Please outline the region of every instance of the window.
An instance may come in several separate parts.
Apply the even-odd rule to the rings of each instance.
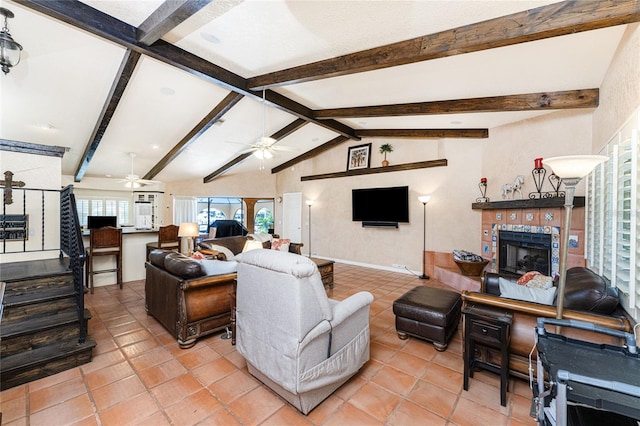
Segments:
[[[640,161],[639,136],[640,125],[640,107],[600,153],[609,156],[609,160],[595,169],[587,178],[587,219],[588,229],[587,240],[588,248],[586,252],[589,267],[609,279],[620,292],[622,305],[637,322],[640,318],[640,225],[640,175],[639,171]]]
[[[273,228],[274,219],[273,214],[271,210],[263,206],[255,215],[254,228],[254,233],[259,234],[267,234],[269,230]]]
[[[91,215],[100,216],[117,216],[119,225],[130,225],[130,210],[129,212],[130,204],[129,200],[121,199],[81,199],[79,198],[75,200],[81,227],[86,228],[87,226],[87,216]]]
[[[228,218],[232,218],[242,223],[243,214],[242,211],[242,199],[238,198],[220,197],[197,197],[197,221],[200,233],[207,233],[211,225],[217,220],[223,220]]]

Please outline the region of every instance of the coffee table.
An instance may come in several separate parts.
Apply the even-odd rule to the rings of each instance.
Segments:
[[[332,289],[334,286],[334,261],[325,259],[314,258],[310,258],[317,266],[320,273],[323,284],[328,287]]]

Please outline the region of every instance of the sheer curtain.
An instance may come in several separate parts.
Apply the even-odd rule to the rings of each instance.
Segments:
[[[173,213],[173,223],[178,225],[184,222],[197,222],[197,198],[188,196],[174,196]]]

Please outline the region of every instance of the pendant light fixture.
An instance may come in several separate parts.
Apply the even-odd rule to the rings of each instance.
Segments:
[[[4,23],[0,33],[0,65],[2,70],[5,75],[9,73],[10,69],[15,66],[20,62],[20,53],[23,48],[19,43],[15,42],[9,32],[7,22],[9,18],[13,18],[14,14],[10,10],[0,7],[0,13],[4,18]]]

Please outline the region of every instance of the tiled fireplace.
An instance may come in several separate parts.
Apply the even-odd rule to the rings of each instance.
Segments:
[[[537,271],[545,275],[551,275],[558,271],[559,261],[559,227],[525,227],[518,226],[499,230],[497,224],[492,232],[497,233],[498,248],[494,251],[498,254],[497,270],[502,274],[514,274],[521,275],[529,271]]]
[[[564,210],[564,198],[546,199],[509,200],[483,203],[473,203],[472,208],[482,210],[482,242],[481,253],[483,257],[491,261],[492,272],[511,273],[520,275],[529,270],[536,270],[549,275],[557,275],[559,268],[559,252]],[[575,197],[568,260],[568,267],[577,266],[585,266],[584,253],[584,197]]]

